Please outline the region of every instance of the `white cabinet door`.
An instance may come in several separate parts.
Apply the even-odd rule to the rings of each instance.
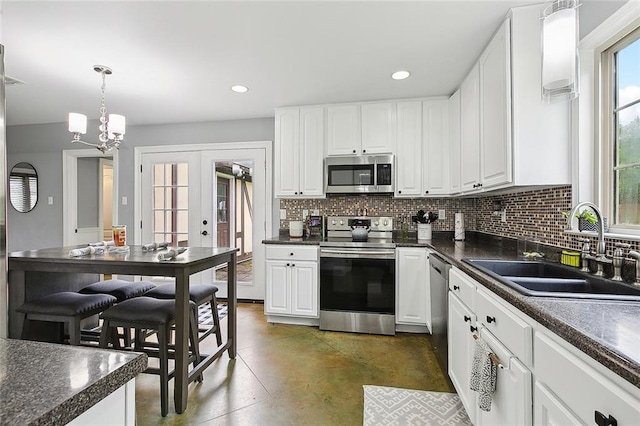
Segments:
[[[361,105],[362,141],[360,154],[367,154],[390,153],[394,152],[396,132],[396,114],[394,102],[386,102],[382,103],[369,103]]]
[[[461,149],[460,116],[460,90],[457,90],[449,99],[449,130],[450,159],[449,163],[450,167],[450,184],[449,188],[450,194],[455,194],[459,193],[461,189],[460,182],[461,165],[460,162]]]
[[[396,248],[396,276],[397,282],[396,289],[396,323],[403,324],[409,324],[426,325],[431,320],[427,316],[430,304],[429,295],[429,282],[428,253],[426,249],[422,248]]]
[[[469,384],[474,345],[473,334],[470,327],[475,327],[476,319],[475,315],[450,291],[448,296],[449,300],[448,305],[449,312],[448,319],[448,374],[467,412],[472,423],[476,424],[476,404],[475,393],[469,389]]]
[[[297,316],[314,317],[318,318],[318,264],[315,262],[294,262],[291,268],[291,314]]]
[[[399,197],[406,196],[417,196],[421,195],[421,178],[423,166],[421,153],[422,153],[422,101],[403,101],[397,103],[397,137],[396,160],[396,178],[395,195]]]
[[[423,169],[423,182],[422,186],[426,194],[431,195],[441,195],[449,193],[449,145],[448,100],[423,101]]]
[[[299,188],[298,170],[299,164],[299,130],[300,114],[299,109],[295,109],[277,110],[275,116],[275,142],[274,165],[275,195],[284,197],[297,195]]]
[[[576,426],[584,424],[565,406],[556,398],[551,391],[539,382],[536,382],[534,389],[534,397],[533,401],[534,405],[534,417],[533,421],[536,426]]]
[[[265,306],[265,313],[272,314],[288,314],[291,312],[290,297],[290,268],[285,261],[272,261],[266,260],[266,283]]]
[[[512,182],[511,108],[510,95],[511,91],[510,66],[510,22],[508,18],[501,26],[481,56],[479,61],[481,112],[481,180],[483,189]]]
[[[477,63],[463,82],[460,89],[461,101],[461,191],[470,191],[477,190],[480,178],[480,122],[479,73],[479,69]]]
[[[327,155],[356,155],[360,154],[361,141],[360,116],[360,105],[341,105],[339,106],[332,106],[327,108]]]
[[[480,335],[498,358],[504,367],[503,369],[497,369],[496,389],[492,396],[491,410],[488,412],[477,410],[477,425],[482,426],[506,425],[504,426],[516,425],[527,426],[532,424],[532,377],[531,373],[524,364],[510,354],[508,350],[492,335],[485,329],[480,329]]]
[[[320,107],[300,108],[300,134],[299,179],[299,194],[305,197],[314,196],[323,196],[324,192],[323,166],[324,152],[324,108]],[[277,174],[279,168],[275,168]]]

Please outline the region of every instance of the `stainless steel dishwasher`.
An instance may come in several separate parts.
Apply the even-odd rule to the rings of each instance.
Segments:
[[[447,296],[448,292],[449,272],[451,265],[435,253],[431,253],[429,257],[430,269],[430,283],[432,326],[432,339],[437,359],[446,377],[448,377],[447,358],[447,331],[448,305]]]

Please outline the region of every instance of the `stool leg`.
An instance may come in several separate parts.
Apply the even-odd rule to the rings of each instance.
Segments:
[[[70,345],[75,346],[80,346],[80,319],[77,317],[73,317],[68,321],[69,333],[69,339]]]
[[[99,344],[100,348],[107,348],[108,346],[109,338],[111,333],[110,332],[110,327],[109,320],[103,320],[102,328],[101,330]]]
[[[200,363],[201,359],[199,349],[198,327],[198,322],[196,318],[197,307],[190,316],[190,325],[189,329],[190,335],[190,343],[194,357],[193,366],[194,368]],[[201,374],[197,377],[197,381],[201,383],[203,382],[203,374]]]
[[[215,328],[215,334],[218,347],[222,345],[222,341],[219,316],[217,308],[217,300],[215,294],[214,294],[210,303],[212,311],[213,319],[213,325]]]
[[[161,414],[164,418],[168,413],[168,340],[167,342],[168,332],[167,327],[163,325],[159,327],[157,338],[158,338],[159,350],[160,375],[161,405]]]

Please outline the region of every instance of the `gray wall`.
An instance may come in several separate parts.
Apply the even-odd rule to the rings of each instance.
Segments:
[[[77,158],[77,171],[78,211],[77,222],[78,228],[92,228],[99,227],[99,214],[98,210],[92,207],[99,205],[99,185],[100,181],[99,176],[99,158]]]
[[[82,149],[82,145],[68,143],[71,139],[66,123],[51,123],[53,124],[7,126],[7,156],[9,169],[18,162],[23,161],[33,164],[39,176],[39,199],[35,209],[28,213],[19,213],[10,207],[8,211],[8,249],[11,251],[60,246],[63,240],[62,229],[62,151],[66,149]],[[119,151],[119,170],[118,174],[119,198],[126,196],[130,201],[126,206],[118,205],[118,223],[128,225],[128,237],[133,240],[135,229],[133,225],[135,204],[134,173],[134,146],[150,146],[274,140],[274,118],[251,119],[210,122],[137,126],[128,126],[124,142]],[[278,229],[278,201],[274,200],[273,222],[275,234]],[[50,196],[54,196],[54,205],[48,205],[46,199]],[[87,135],[87,139],[97,140],[97,134]],[[95,129],[98,123],[90,123],[88,129]]]

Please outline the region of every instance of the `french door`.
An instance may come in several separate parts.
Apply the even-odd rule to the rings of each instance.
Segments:
[[[213,247],[221,245],[240,248],[243,252],[239,257],[244,263],[237,265],[246,272],[238,275],[238,298],[264,300],[264,250],[261,241],[265,238],[267,217],[269,204],[265,168],[266,152],[265,148],[198,150],[182,152],[161,152],[143,153],[140,158],[141,170],[141,239],[140,243],[168,241],[172,246],[190,246]],[[227,297],[226,279],[216,279],[216,271],[208,270],[192,276],[191,283],[207,282],[216,284],[219,288],[218,297]],[[253,266],[247,272],[247,264]]]

